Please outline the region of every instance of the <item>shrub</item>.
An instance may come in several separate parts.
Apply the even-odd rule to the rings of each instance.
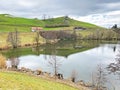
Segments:
[[[6,59],[1,53],[0,55],[0,69],[2,69],[6,67]]]
[[[46,28],[51,28],[64,27],[69,27],[71,25],[65,24],[54,24],[50,25],[45,25]]]

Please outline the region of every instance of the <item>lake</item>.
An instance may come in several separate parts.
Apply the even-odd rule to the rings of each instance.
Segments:
[[[49,61],[55,58],[60,65],[58,71],[58,72],[63,74],[64,78],[70,78],[72,74],[72,73],[74,70],[77,74],[77,79],[79,80],[83,80],[86,82],[92,82],[92,77],[95,72],[97,72],[98,65],[101,65],[106,73],[107,73],[109,85],[109,90],[113,90],[114,87],[115,89],[116,90],[120,90],[120,83],[119,75],[113,74],[114,73],[109,74],[109,72],[107,68],[109,64],[116,62],[115,59],[118,54],[120,54],[119,49],[120,51],[120,43],[118,42],[111,43],[111,42],[98,41],[94,41],[88,42],[90,41],[85,42],[79,41],[81,42],[71,42],[63,43],[61,42],[55,45],[49,45],[45,47],[44,46],[40,46],[39,50],[38,48],[36,49],[35,47],[30,49],[32,53],[30,53],[22,55],[20,53],[18,68],[25,67],[34,70],[41,69],[44,71],[48,72],[53,73],[54,70],[53,69],[51,65],[50,67]],[[56,53],[56,55],[51,55],[54,53]],[[38,53],[33,53],[33,52],[37,52]],[[120,74],[120,71],[116,71],[119,72]],[[28,48],[27,50],[29,50]],[[21,51],[22,53],[22,50]]]

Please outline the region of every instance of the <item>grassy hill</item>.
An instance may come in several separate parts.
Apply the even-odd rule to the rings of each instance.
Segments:
[[[70,26],[70,27],[73,26],[79,26],[87,28],[98,28],[98,26],[96,26],[96,25],[84,22],[75,20],[68,17],[68,19],[67,19]],[[54,20],[49,19],[44,21],[46,25],[47,24],[52,24],[59,23],[57,24],[61,23],[65,23],[64,22],[65,17],[60,17],[56,18],[52,19]]]
[[[14,31],[16,27],[18,30],[19,31],[26,32],[31,31],[31,27],[34,26],[43,26],[44,25],[42,21],[40,20],[34,19],[30,19],[18,17],[15,17],[8,14],[0,14],[0,32],[5,32]]]
[[[43,24],[43,22],[39,20],[35,19],[30,19],[18,17],[15,17],[11,15],[7,14],[0,14],[0,24],[10,25],[14,25],[18,26],[16,25],[21,26],[35,26],[33,25],[38,26],[42,26]]]
[[[0,14],[0,43],[2,48],[8,46],[8,42],[5,40],[7,40],[8,32],[15,31],[17,28],[17,30],[22,33],[20,33],[21,45],[30,44],[31,44],[35,41],[33,41],[36,35],[36,33],[31,32],[31,27],[34,26],[39,26],[43,28],[43,30],[74,30],[72,29],[76,26],[79,26],[87,29],[85,30],[78,30],[77,34],[81,34],[83,37],[97,31],[98,30],[102,30],[104,29],[100,27],[89,23],[79,21],[69,18],[67,20],[69,24],[69,27],[60,27],[48,28],[44,26],[49,25],[54,25],[65,24],[64,19],[65,21],[65,17],[51,18],[53,19],[40,20],[36,18],[32,19],[17,17],[7,14]],[[41,44],[42,42],[43,44],[43,40],[44,41],[42,37],[40,39]],[[7,33],[4,33],[5,32]]]
[[[72,27],[79,26],[86,28],[90,28],[94,29],[97,28],[101,28],[97,26],[89,23],[83,22],[78,21],[70,18],[68,18],[68,21],[70,26],[69,27],[65,27],[49,28],[45,28],[45,25],[49,25],[60,24],[64,24],[64,17],[54,18],[52,19],[40,20],[36,18],[32,19],[17,17],[11,16],[13,15],[5,14],[0,14],[0,32],[5,32],[14,31],[16,27],[18,31],[25,32],[29,32],[31,31],[31,27],[34,26],[38,26],[43,27],[44,30],[62,30],[60,29],[65,30],[63,29],[67,30],[66,29],[72,30],[74,28]]]
[[[35,76],[30,76],[25,74],[14,72],[0,72],[0,90],[79,90],[77,89],[76,89],[67,85],[55,82],[56,81],[51,80],[49,81],[41,78],[33,77]]]

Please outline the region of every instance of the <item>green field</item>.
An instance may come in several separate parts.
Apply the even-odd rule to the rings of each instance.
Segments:
[[[9,43],[5,40],[7,40],[8,32],[11,32],[16,30],[20,32],[20,39],[21,43],[20,43],[21,45],[30,44],[34,43],[34,39],[36,34],[35,33],[31,31],[31,27],[36,26],[42,27],[44,31],[45,30],[72,30],[70,31],[74,32],[72,31],[74,27],[79,26],[87,29],[85,30],[78,30],[77,32],[78,36],[80,33],[84,38],[85,36],[97,31],[98,29],[102,31],[103,29],[104,31],[104,28],[88,23],[79,21],[69,18],[68,17],[69,27],[63,27],[47,28],[44,26],[49,25],[53,25],[60,24],[64,24],[64,21],[65,17],[51,18],[53,19],[40,20],[36,18],[32,19],[24,18],[20,17],[16,17],[8,14],[0,14],[0,48],[8,46]],[[41,36],[40,41],[40,43],[43,43],[44,40]]]
[[[34,26],[39,26],[43,28],[43,30],[67,30],[65,29],[69,30],[67,29],[71,30],[76,26],[85,27],[83,28],[92,29],[102,28],[98,26],[97,26],[93,24],[88,23],[79,21],[69,18],[68,17],[69,27],[64,27],[50,28],[46,28],[45,25],[49,25],[60,24],[64,24],[64,19],[66,18],[62,17],[50,19],[42,20],[36,18],[32,19],[24,18],[20,17],[16,17],[8,14],[0,14],[0,32],[7,32],[14,31],[16,27],[18,31],[23,32],[31,32],[31,27]]]
[[[79,90],[77,89],[76,89],[67,85],[62,84],[58,83],[53,80],[49,80],[49,81],[44,79],[32,76],[27,75],[25,74],[14,72],[0,72],[0,90]]]

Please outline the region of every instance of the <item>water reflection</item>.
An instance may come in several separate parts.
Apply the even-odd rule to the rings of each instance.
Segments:
[[[33,70],[37,70],[40,69],[47,72],[51,72],[52,70],[52,68],[48,66],[49,64],[49,62],[47,61],[51,60],[51,55],[42,55],[42,54],[38,56],[32,55],[25,56],[19,57],[20,61],[18,67],[19,68],[23,67],[28,68]],[[63,60],[62,61],[64,60],[65,62],[66,58],[59,56],[57,56],[58,61],[59,60]],[[47,56],[46,57],[46,58],[43,57]]]
[[[17,56],[15,57],[26,55],[32,54],[33,55],[45,54],[52,55],[54,53],[55,49],[57,53],[55,54],[62,56],[66,56],[66,57],[70,55],[71,54],[78,52],[84,51],[95,47],[99,46],[100,43],[105,43],[101,41],[91,41],[85,40],[87,41],[80,40],[78,41],[59,41],[58,43],[54,44],[48,44],[48,43],[43,45],[30,47],[24,48],[11,49],[6,51],[2,51],[2,53],[8,57],[8,58],[13,57]]]
[[[113,63],[113,61],[116,56],[118,50],[120,46],[120,45],[112,44],[105,44],[103,45],[99,45],[101,46],[82,52],[80,52],[69,55],[68,57],[58,56],[56,57],[58,58],[63,61],[62,62],[62,63],[59,70],[58,71],[58,72],[63,74],[64,76],[64,78],[68,78],[71,77],[71,73],[73,70],[77,70],[75,71],[78,72],[79,78],[79,80],[83,80],[87,82],[90,81],[91,81],[91,75],[93,71],[95,71],[98,64],[102,64],[105,68],[106,67],[111,63]],[[50,58],[51,55],[47,55],[41,54],[39,56],[33,55],[23,56],[19,57],[20,61],[18,66],[19,68],[24,67],[29,68],[33,70],[42,69],[44,71],[50,72],[54,73],[52,69],[53,68],[48,67],[48,62]],[[118,85],[115,87],[118,88],[120,88],[120,87],[118,87],[119,83],[118,81],[117,83],[114,75],[109,75],[110,79],[112,78],[112,83],[114,83],[114,85]],[[113,46],[116,46],[116,50],[114,53]],[[47,56],[46,57],[46,58],[43,57]],[[120,89],[115,89],[118,90]]]
[[[118,75],[120,81],[120,50],[118,50],[116,55],[116,59],[115,57],[114,62],[110,63],[107,68],[108,68],[110,74],[111,73]]]
[[[32,54],[32,53],[25,55],[19,57],[19,61],[18,68],[24,67],[27,68],[34,70],[41,69],[44,71],[54,73],[54,72],[51,67],[48,66],[49,63],[48,62],[50,59],[51,55],[57,54],[56,58],[61,60],[62,62],[59,70],[58,71],[58,72],[63,74],[64,78],[68,78],[71,77],[71,74],[74,69],[77,73],[78,71],[79,79],[80,80],[85,80],[83,81],[87,82],[91,81],[92,83],[91,76],[92,78],[92,72],[97,70],[96,69],[97,65],[102,64],[105,68],[109,66],[112,63],[114,63],[113,66],[117,64],[117,68],[120,66],[120,62],[116,61],[115,58],[118,53],[118,51],[120,48],[120,44],[98,44],[103,42],[91,42],[87,41],[89,42],[77,42],[74,44],[70,42],[67,42],[67,44],[60,42],[55,45],[55,46],[51,44],[48,44],[40,47],[39,52],[44,54],[36,55]],[[116,90],[119,90],[120,86],[120,82],[116,79],[116,76],[112,74],[108,74],[110,81],[111,82],[114,87],[115,85]],[[82,48],[73,48],[76,46],[82,46]],[[119,69],[115,69],[118,70],[120,70]],[[38,50],[37,48],[36,50]],[[67,54],[67,58],[66,56]],[[81,52],[82,51],[84,52]],[[63,55],[65,56],[62,56]]]

